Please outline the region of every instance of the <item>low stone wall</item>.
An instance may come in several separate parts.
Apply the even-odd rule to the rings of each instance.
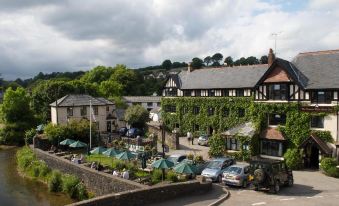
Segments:
[[[149,186],[144,185],[131,181],[116,177],[115,176],[94,170],[83,165],[75,164],[63,158],[54,155],[37,148],[34,148],[34,151],[37,157],[38,158],[44,160],[50,168],[59,170],[61,172],[74,175],[81,179],[89,190],[93,192],[97,195],[102,195],[112,193],[117,193],[125,191],[138,189],[143,188],[148,188]]]
[[[196,195],[200,195],[207,192],[211,190],[212,186],[212,182],[201,183],[197,181],[189,181],[191,182],[175,183],[166,185],[158,186],[151,187],[147,189],[142,189],[114,194],[106,195],[88,200],[83,201],[68,205],[71,206],[123,206],[127,205],[132,206],[137,206],[160,202],[192,194]]]
[[[171,148],[176,150],[179,149],[179,134],[177,133],[172,133],[165,131],[165,144],[166,144]],[[161,142],[162,135],[162,131],[158,125],[156,125],[148,124],[148,129],[149,133],[153,133],[153,134],[157,135],[159,141],[160,140]]]

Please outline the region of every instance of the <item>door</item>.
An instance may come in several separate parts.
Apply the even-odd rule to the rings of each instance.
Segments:
[[[312,145],[311,151],[310,162],[310,168],[315,169],[319,169],[319,150],[316,146]]]
[[[112,126],[111,121],[107,121],[107,132],[111,132],[111,128]]]

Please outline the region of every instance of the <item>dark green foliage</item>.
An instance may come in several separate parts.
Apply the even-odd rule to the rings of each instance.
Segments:
[[[16,156],[17,162],[19,169],[19,170],[24,171],[30,166],[31,162],[33,162],[36,158],[34,154],[31,149],[27,146],[26,146],[21,149],[17,151]]]
[[[31,129],[25,131],[25,144],[28,145],[28,144],[32,144],[33,140],[33,139],[37,133],[35,128],[31,128]]]
[[[162,66],[163,69],[167,70],[171,69],[172,65],[172,64],[171,60],[167,60],[169,59],[165,60],[164,60],[161,66]]]
[[[225,151],[225,139],[223,138],[218,134],[214,134],[209,140],[209,147],[210,145],[209,155],[212,157],[219,157],[224,155]]]
[[[4,124],[4,127],[0,129],[0,144],[17,145],[24,145],[25,143],[25,131],[29,128],[31,127],[31,122],[18,122],[16,123],[8,123]]]
[[[66,175],[62,178],[63,186],[63,191],[68,194],[71,198],[76,198],[78,194],[78,190],[77,192],[78,187],[77,187],[80,182],[80,180],[76,177],[72,175]]]
[[[339,178],[339,169],[335,167],[339,164],[338,163],[335,158],[324,158],[321,160],[321,164],[320,167],[326,175],[333,177]]]
[[[162,171],[161,169],[154,169],[152,173],[152,175],[151,180],[153,184],[160,183],[158,182],[162,181],[163,176]]]
[[[220,53],[215,53],[211,58],[213,62],[215,65],[215,66],[220,65],[220,61],[222,61],[223,57],[224,56]]]
[[[169,170],[166,175],[166,179],[169,181],[173,182],[177,182],[178,181],[178,177],[176,173],[171,170]]]
[[[196,57],[192,59],[191,67],[195,69],[198,69],[204,66],[203,61],[204,60],[199,59],[201,58]]]
[[[209,56],[208,56],[204,58],[204,63],[207,65],[205,66],[210,66],[208,65],[212,62],[212,58]]]
[[[49,181],[48,185],[49,191],[54,192],[58,192],[62,191],[62,177],[60,172],[58,171],[54,171],[53,170],[52,175]]]
[[[291,169],[296,170],[301,169],[302,165],[302,155],[300,150],[296,149],[289,149],[285,152],[284,157],[284,158],[288,167]]]
[[[226,63],[227,66],[233,66],[234,62],[233,63],[233,58],[230,56],[229,56],[225,58],[224,63]]]
[[[132,127],[143,128],[145,125],[149,120],[149,112],[144,108],[140,105],[134,105],[129,107],[128,107],[126,111],[125,110],[125,115],[124,117],[125,121],[129,123]]]
[[[333,143],[334,141],[333,137],[332,136],[330,131],[324,131],[314,130],[310,132],[313,134],[324,141],[325,142]]]
[[[268,56],[267,55],[263,55],[260,59],[260,64],[267,64],[268,62]]]

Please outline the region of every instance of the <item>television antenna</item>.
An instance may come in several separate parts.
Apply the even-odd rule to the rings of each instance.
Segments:
[[[275,41],[274,46],[274,52],[276,56],[277,52],[277,42],[278,36],[283,32],[280,31],[276,33],[271,33],[271,35],[274,39],[274,43]]]

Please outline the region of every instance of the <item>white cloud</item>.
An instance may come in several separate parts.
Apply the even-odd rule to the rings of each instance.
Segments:
[[[335,0],[312,0],[299,10],[287,11],[281,0],[279,4],[267,3],[276,1],[252,0],[235,1],[229,0],[147,0],[103,0],[99,1],[87,0],[75,0],[55,1],[47,3],[39,0],[27,1],[23,4],[15,4],[11,1],[6,0],[0,9],[0,72],[6,78],[26,77],[35,75],[39,71],[47,72],[71,70],[88,69],[98,64],[111,65],[122,63],[132,67],[160,64],[165,58],[174,61],[188,61],[196,56],[202,58],[220,51],[225,56],[231,55],[235,58],[252,55],[259,57],[267,53],[269,48],[274,46],[274,41],[271,33],[280,32],[278,38],[278,56],[289,60],[299,52],[315,50],[334,49],[339,49],[339,7]],[[289,1],[288,9],[299,3]]]

